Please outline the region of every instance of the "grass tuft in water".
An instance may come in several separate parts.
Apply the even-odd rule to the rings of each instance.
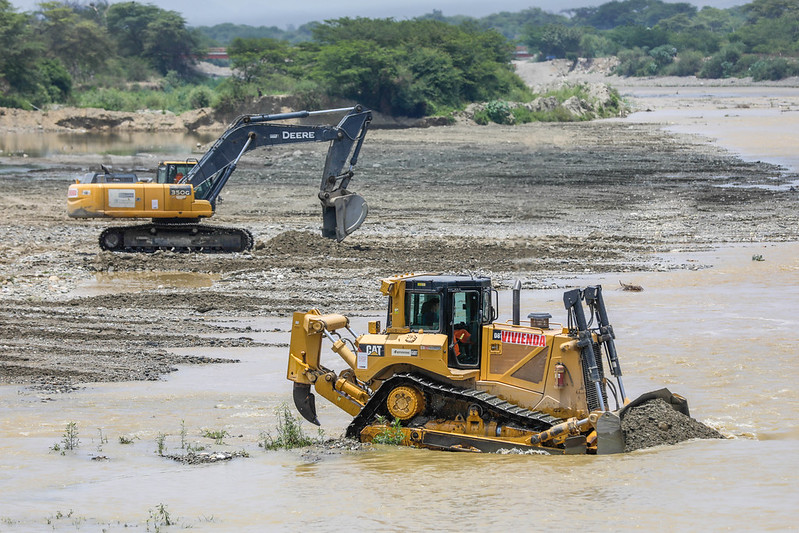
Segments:
[[[225,444],[222,440],[227,436],[231,435],[225,430],[213,430],[205,429],[203,435],[204,437],[209,438],[214,440],[217,445],[221,445]]]
[[[277,410],[278,421],[277,422],[277,437],[273,437],[269,431],[261,433],[261,439],[258,445],[266,450],[290,449],[309,446],[321,442],[324,438],[324,433],[320,428],[319,435],[316,439],[308,436],[304,432],[301,426],[301,421],[293,415],[288,405],[282,404]]]
[[[160,532],[162,527],[174,525],[176,524],[169,513],[165,504],[159,503],[155,508],[149,510],[149,517],[146,522],[147,526],[146,530],[158,533]]]
[[[78,427],[76,422],[70,421],[66,425],[61,442],[59,443],[55,443],[50,449],[53,451],[59,452],[64,456],[66,451],[71,451],[77,448],[80,443],[78,436]]]
[[[166,445],[166,439],[167,435],[163,433],[159,433],[156,438],[157,451],[155,452],[160,456],[164,456],[165,452],[167,448]]]

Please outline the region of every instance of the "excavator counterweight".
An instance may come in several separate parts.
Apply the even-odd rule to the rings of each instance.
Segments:
[[[372,117],[371,112],[359,106],[346,108],[265,115],[244,115],[237,118],[199,161],[164,162],[159,167],[155,182],[78,182],[69,186],[67,212],[71,218],[152,219],[152,224],[109,227],[100,237],[100,248],[111,251],[148,252],[159,250],[212,252],[240,252],[252,248],[253,238],[249,230],[201,225],[198,221],[215,215],[219,196],[244,154],[258,147],[309,142],[330,142],[318,196],[322,206],[322,236],[340,241],[361,226],[368,212],[368,207],[363,197],[347,189]],[[342,113],[343,117],[337,125],[304,125],[283,122],[287,120]]]

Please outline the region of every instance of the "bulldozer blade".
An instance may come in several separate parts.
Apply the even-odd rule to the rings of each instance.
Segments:
[[[619,416],[623,418],[625,412],[629,409],[653,399],[662,399],[676,411],[690,417],[687,399],[677,394],[671,393],[668,388],[664,388],[658,390],[645,393],[623,406],[618,412]]]
[[[621,427],[621,418],[615,413],[606,410],[599,418],[596,425],[597,437],[597,455],[621,453],[625,451],[625,442],[623,433]]]
[[[293,389],[293,397],[296,409],[306,420],[315,425],[319,426],[321,424],[318,420],[315,405],[315,397],[311,391],[311,385],[298,383],[295,382]]]
[[[322,232],[324,237],[331,238],[335,238],[339,243],[343,240],[350,234],[359,228],[367,216],[368,210],[368,206],[363,197],[356,193],[349,193],[342,196],[336,197],[328,200],[328,204],[323,209],[323,227]]]

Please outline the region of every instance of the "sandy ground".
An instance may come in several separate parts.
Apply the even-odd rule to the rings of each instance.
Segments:
[[[370,131],[351,188],[366,197],[371,211],[362,229],[340,244],[319,238],[320,213],[315,190],[324,159],[325,146],[259,150],[242,161],[211,224],[246,226],[256,235],[254,252],[225,256],[161,253],[144,255],[102,253],[96,244],[100,231],[112,222],[70,220],[64,215],[68,181],[88,167],[110,161],[116,168],[156,167],[157,156],[65,155],[43,158],[0,157],[3,237],[0,243],[0,383],[26,383],[49,390],[69,390],[85,382],[156,379],[179,363],[214,362],[202,357],[203,349],[218,346],[257,346],[246,327],[236,327],[230,318],[260,315],[282,316],[312,307],[361,315],[383,307],[378,278],[410,270],[491,275],[499,288],[509,288],[517,277],[528,287],[551,287],[554,278],[589,272],[609,272],[701,268],[697,263],[666,263],[659,253],[704,248],[727,242],[794,241],[799,237],[797,194],[789,185],[798,178],[793,172],[763,161],[746,161],[703,139],[664,131],[661,123],[622,119],[584,123],[476,127],[463,125],[423,129]],[[630,102],[640,108],[656,108],[663,100],[643,96]],[[197,347],[198,356],[177,356],[167,350],[177,347]],[[767,96],[745,95],[747,106],[768,105]],[[674,105],[700,105],[690,94]],[[708,109],[729,104],[705,100]]]

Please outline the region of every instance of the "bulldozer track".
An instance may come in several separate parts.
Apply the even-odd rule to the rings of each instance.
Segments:
[[[120,252],[149,253],[161,250],[179,252],[221,253],[243,252],[252,249],[254,238],[249,230],[240,228],[194,224],[160,224],[147,224],[127,226],[116,226],[105,229],[99,236],[99,244],[102,250]],[[175,240],[171,242],[163,235],[171,235]],[[131,245],[135,241],[139,241]]]
[[[389,392],[398,385],[408,385],[415,386],[428,397],[438,395],[446,400],[466,402],[470,404],[478,405],[482,410],[483,418],[488,418],[500,424],[512,424],[523,429],[530,429],[536,431],[544,431],[564,421],[563,420],[538,411],[534,411],[512,404],[484,391],[468,388],[460,388],[434,381],[415,374],[398,374],[384,382],[348,427],[346,433],[347,437],[358,439],[362,430],[371,423],[384,405]]]

